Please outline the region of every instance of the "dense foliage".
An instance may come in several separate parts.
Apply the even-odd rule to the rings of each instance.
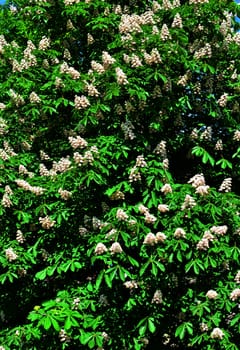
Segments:
[[[0,11],[0,38],[0,185],[1,200],[0,277],[0,349],[98,349],[125,350],[183,348],[238,350],[240,329],[239,302],[240,292],[239,250],[240,231],[239,200],[240,116],[239,96],[240,88],[240,32],[234,16],[239,15],[239,6],[232,1],[197,0],[119,1],[115,4],[98,0],[16,0],[7,3]]]

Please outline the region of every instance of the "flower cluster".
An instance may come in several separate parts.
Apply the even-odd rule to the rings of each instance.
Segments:
[[[197,244],[197,250],[207,250],[209,247],[209,239],[205,238],[202,238]]]
[[[80,299],[81,298],[77,297],[73,299],[73,309],[76,310],[78,309],[80,303]]]
[[[211,230],[207,230],[204,232],[203,239],[207,239],[210,243],[211,242],[215,239],[216,239],[212,233],[211,234]]]
[[[156,290],[152,299],[151,303],[160,304],[163,302],[162,295],[162,294],[161,290]]]
[[[172,189],[171,185],[167,183],[168,184],[164,184],[161,189],[161,192],[165,194],[165,195],[169,193],[172,193]]]
[[[116,191],[110,196],[110,200],[124,200],[125,198],[125,197],[124,193],[118,190]]]
[[[202,132],[200,136],[200,140],[211,141],[212,139],[212,129],[209,125],[208,128],[207,126],[203,132]]]
[[[162,141],[158,144],[157,145],[153,152],[156,154],[160,154],[162,158],[167,158],[167,154],[166,141]]]
[[[21,230],[17,230],[16,235],[16,240],[20,243],[22,244],[23,242],[24,244],[25,238],[23,235],[23,234]]]
[[[122,248],[119,242],[114,242],[109,249],[109,250],[112,255],[117,254],[119,254],[123,252]],[[95,255],[101,255],[108,251],[107,247],[102,243],[98,243],[94,251]]]
[[[25,102],[22,96],[19,94],[15,92],[11,89],[10,92],[10,94],[12,101],[16,106],[16,107],[20,107],[20,106],[24,105]]]
[[[157,208],[160,213],[165,213],[169,211],[169,206],[164,204],[159,204]]]
[[[207,250],[209,247],[209,242],[217,238],[212,235],[214,234],[219,235],[223,235],[227,233],[228,227],[225,225],[221,225],[223,226],[212,226],[210,229],[210,230],[205,231],[202,239],[198,242],[197,247],[198,250]]]
[[[164,23],[161,29],[161,33],[160,36],[163,41],[165,41],[171,39],[171,35],[169,31],[168,26],[165,24]]]
[[[127,221],[128,217],[128,215],[124,210],[120,209],[118,209],[116,215],[117,220],[122,221]]]
[[[67,60],[71,60],[72,57],[70,51],[68,49],[64,49],[64,51],[63,58]]]
[[[130,139],[128,140],[133,140],[136,136],[133,131],[134,129],[134,127],[130,120],[129,122],[128,119],[126,122],[122,123],[121,124],[121,128],[124,134],[124,138],[127,140]]]
[[[234,133],[233,138],[233,140],[239,142],[240,140],[240,130],[236,130]]]
[[[195,52],[194,54],[194,58],[198,60],[199,59],[207,57],[211,57],[212,55],[212,49],[210,44],[208,43],[206,43],[205,46],[196,51]]]
[[[193,140],[197,140],[198,138],[198,130],[195,128],[194,128],[191,133],[190,135],[190,139]]]
[[[177,228],[174,233],[174,237],[178,239],[183,238],[187,237],[186,236],[186,232],[181,228]]]
[[[38,48],[39,50],[43,51],[47,50],[50,46],[51,41],[50,40],[50,39],[44,36],[43,36],[39,43]]]
[[[151,232],[149,232],[146,236],[144,240],[143,244],[147,245],[151,245],[152,246],[156,244],[156,236]]]
[[[200,328],[201,332],[207,332],[208,330],[209,329],[207,324],[202,322],[200,325]]]
[[[23,188],[23,189],[31,192],[35,194],[36,195],[42,195],[45,190],[44,188],[37,186],[31,186],[27,181],[20,179],[16,179],[15,181],[17,185],[21,188]]]
[[[156,235],[151,232],[149,232],[145,237],[143,244],[152,246],[158,243],[163,243],[166,239],[167,238],[165,234],[161,232],[157,232]]]
[[[2,198],[1,203],[4,206],[2,207],[9,208],[13,205],[11,204],[13,204],[10,198],[11,194],[12,196],[12,191],[6,191],[6,187],[10,187],[9,188],[11,187],[7,186],[5,187],[5,191]]]
[[[116,62],[115,58],[112,57],[108,52],[104,51],[102,53],[102,60],[104,69],[106,69],[110,66],[114,64]]]
[[[62,157],[59,161],[54,161],[53,164],[51,171],[52,169],[53,174],[58,172],[59,173],[63,173],[69,170],[71,166],[71,162],[68,155],[67,157],[66,157]]]
[[[18,257],[18,255],[14,252],[13,248],[9,248],[5,250],[5,253],[6,257],[9,262],[15,261]]]
[[[186,86],[188,82],[189,78],[189,73],[188,75],[187,73],[179,77],[178,82],[177,80],[177,85]]]
[[[40,150],[40,159],[43,160],[50,160],[50,159],[49,155],[42,150]]]
[[[215,146],[215,150],[220,151],[224,150],[223,149],[223,142],[220,138],[216,143]]]
[[[162,94],[161,87],[158,85],[156,85],[153,90],[152,94],[152,98],[155,99],[162,96]]]
[[[240,281],[240,270],[239,270],[236,275],[234,279],[236,283],[238,283],[239,285]]]
[[[130,169],[129,180],[130,182],[134,182],[141,181],[141,175],[138,168],[135,165],[134,167]]]
[[[157,48],[153,48],[150,53],[150,54],[145,51],[143,52],[145,63],[149,65],[162,63],[162,60],[159,52]]]
[[[88,146],[88,142],[84,139],[79,136],[75,137],[68,137],[69,142],[71,145],[73,149],[80,148],[84,148]]]
[[[219,188],[219,192],[229,192],[231,191],[232,183],[232,178],[226,178],[226,180],[225,178]]]
[[[131,67],[133,68],[137,68],[142,66],[142,62],[140,58],[135,54],[134,54],[129,58],[129,62],[131,62]]]
[[[163,164],[163,169],[167,170],[168,168],[169,170],[169,162],[168,158],[164,158],[166,159],[163,159],[162,166]]]
[[[119,31],[121,34],[125,34],[134,32],[137,33],[141,33],[142,31],[141,24],[143,23],[141,17],[141,16],[134,14],[132,15],[124,14],[121,16],[121,20],[119,26]]]
[[[91,60],[91,65],[92,71],[94,71],[98,73],[99,74],[101,74],[105,72],[105,69],[103,65],[93,60],[92,62]]]
[[[94,43],[94,39],[92,35],[89,33],[87,35],[87,43],[88,45],[92,45]]]
[[[150,211],[148,211],[144,214],[145,220],[145,222],[148,224],[154,224],[156,222],[157,218],[153,215],[148,212]]]
[[[70,337],[69,337],[64,329],[61,329],[59,333],[59,336],[60,342],[65,343],[69,342],[70,341]],[[70,0],[65,0],[65,2],[68,1]]]
[[[93,153],[89,150],[85,152],[84,155],[82,155],[78,152],[74,152],[73,157],[73,158],[75,162],[78,166],[87,165],[93,165],[94,161]]]
[[[80,110],[83,109],[88,108],[86,107],[90,106],[90,103],[86,96],[83,95],[79,96],[75,95],[74,104],[76,109]]]
[[[218,235],[225,235],[228,229],[229,228],[225,225],[221,225],[223,226],[214,226],[210,228],[210,231],[215,234]]]
[[[217,104],[218,103],[220,107],[226,107],[228,98],[228,94],[226,93],[224,93],[224,94],[220,96],[221,97],[217,100]]]
[[[69,67],[69,66],[65,61],[61,64],[60,69],[60,73],[62,74],[66,73],[64,74],[69,74],[73,80],[76,80],[80,78],[80,74],[75,68],[71,67]],[[64,84],[58,80],[58,87],[62,87]],[[56,82],[55,83],[56,85]]]
[[[218,293],[214,290],[210,290],[206,293],[206,297],[209,299],[216,299],[218,297]]]
[[[19,170],[18,171],[20,175],[29,175],[29,171],[27,169],[24,165],[20,164],[19,166]]]
[[[208,0],[189,0],[189,4],[195,4],[195,5],[207,3],[210,1]]]
[[[78,228],[80,236],[85,236],[86,235],[88,231],[87,228],[83,227],[84,226],[79,226],[79,230]]]
[[[0,54],[3,54],[4,52],[4,47],[8,45],[6,40],[4,36],[5,35],[0,35]]]
[[[120,85],[124,85],[128,84],[127,76],[126,75],[121,68],[117,67],[115,70],[117,79],[117,83]]]
[[[142,154],[136,158],[136,162],[134,166],[131,168],[129,177],[129,181],[132,182],[141,181],[141,175],[139,169],[147,166],[147,164]]]
[[[210,335],[211,338],[214,339],[223,339],[224,335],[223,331],[219,328],[214,328]]]
[[[230,299],[233,301],[236,301],[240,296],[240,288],[237,288],[233,290],[230,295]]]
[[[35,92],[31,92],[31,94],[29,96],[30,102],[33,104],[37,104],[41,103],[41,99]]]
[[[112,229],[106,234],[105,238],[111,240],[115,240],[117,234],[117,230],[116,229]]]
[[[193,197],[187,194],[185,197],[184,201],[181,207],[181,210],[184,210],[193,208],[197,204]]]
[[[48,229],[52,228],[55,224],[56,223],[54,219],[53,221],[49,216],[44,216],[46,217],[39,217],[39,221],[44,229]]]
[[[33,67],[37,65],[37,61],[36,57],[33,53],[32,51],[36,49],[35,45],[33,44],[31,40],[28,40],[26,49],[24,51],[24,58],[21,59],[20,64],[16,59],[12,59],[11,61],[12,67],[12,71],[15,72],[21,72],[31,67]]]
[[[205,183],[205,179],[203,175],[204,174],[197,174],[191,178],[188,182],[189,184],[190,182],[195,189],[195,193],[197,193],[203,196],[208,194],[209,192],[209,185],[208,187]]]
[[[52,170],[53,169],[48,170],[44,164],[40,163],[39,168],[39,172],[40,176],[52,176],[52,177],[56,176],[57,172]]]
[[[183,28],[182,19],[179,13],[175,13],[177,14],[175,15],[172,23],[172,28]]]
[[[136,281],[132,280],[131,281],[127,281],[122,284],[126,287],[126,288],[131,290],[139,288],[138,287],[138,283]]]
[[[60,195],[62,199],[67,200],[71,198],[72,194],[70,191],[64,190],[61,188],[58,190],[58,192]]]
[[[116,242],[114,242],[111,246],[109,250],[111,254],[115,254],[122,253],[123,251],[121,246],[120,243]]]
[[[86,82],[85,89],[87,92],[88,96],[93,96],[97,97],[100,96],[100,93],[94,85],[90,83],[91,84],[87,83]]]

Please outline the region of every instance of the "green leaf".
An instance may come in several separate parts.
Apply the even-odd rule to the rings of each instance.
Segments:
[[[89,342],[92,337],[92,334],[88,333],[85,333],[85,332],[82,328],[80,332],[81,332],[80,340],[81,344],[85,345]]]
[[[197,263],[195,262],[194,261],[193,267],[195,274],[199,274],[199,267]]]
[[[194,155],[195,154],[197,156],[202,156],[204,153],[204,149],[203,148],[199,146],[196,146],[192,148],[192,154]]]
[[[232,165],[233,166],[231,162],[223,158],[216,162],[216,165],[220,165],[222,169],[224,169],[228,168],[232,169]]]
[[[136,267],[139,267],[139,265],[138,261],[133,258],[130,256],[128,256],[128,259],[131,264]]]
[[[51,321],[50,317],[46,316],[43,320],[43,325],[45,330],[46,328],[46,330],[50,329],[51,325]]]
[[[97,334],[95,337],[96,343],[96,344],[98,347],[102,347],[103,343],[104,340],[102,336]]]
[[[180,250],[178,250],[177,255],[177,260],[180,262],[182,262],[182,254]]]
[[[74,261],[74,265],[76,269],[81,269],[82,267],[82,266],[78,261]]]
[[[156,277],[158,273],[158,271],[157,267],[153,261],[152,264],[152,269],[151,270],[153,275]]]
[[[139,275],[140,273],[140,277],[141,276],[144,274],[150,263],[150,260],[148,261],[144,264],[140,270]]]
[[[144,325],[139,328],[139,335],[141,336],[145,335],[147,327],[147,323],[144,324]]]
[[[46,270],[48,276],[52,276],[54,273],[57,267],[55,266],[48,266]]]
[[[88,345],[90,349],[94,348],[95,344],[95,339],[93,336],[88,343]]]
[[[149,318],[148,321],[148,328],[151,333],[154,333],[156,330],[156,326],[155,326],[152,318]]]
[[[39,319],[40,317],[40,316],[36,311],[32,311],[32,313],[31,311],[27,317],[28,320],[35,321]]]
[[[125,270],[123,268],[119,266],[119,276],[120,278],[124,283],[125,279]]]
[[[181,338],[179,339],[183,339],[185,335],[185,325],[184,323],[179,326],[177,328],[175,332],[175,336]]]
[[[37,274],[36,272],[35,278],[40,280],[44,280],[45,279],[47,274],[47,270],[45,269],[41,271],[40,270]]]
[[[193,266],[194,265],[194,261],[189,261],[185,266],[185,271],[186,273],[190,271],[190,270]]]
[[[110,275],[105,274],[104,276],[106,284],[107,284],[109,288],[112,288],[112,281],[109,276]]]
[[[156,266],[163,272],[165,271],[165,266],[161,263],[159,261],[155,261]]]
[[[72,327],[72,323],[71,318],[72,317],[68,316],[65,321],[64,325],[64,329],[67,330],[68,330]]]
[[[56,319],[52,317],[51,320],[51,322],[55,330],[58,331],[60,330],[60,327]]]

